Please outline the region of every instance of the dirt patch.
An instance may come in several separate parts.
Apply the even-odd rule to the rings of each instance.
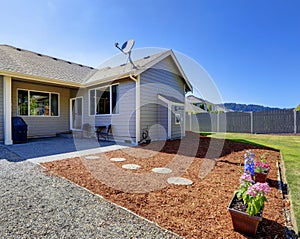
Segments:
[[[267,180],[271,188],[263,214],[263,220],[260,224],[256,238],[284,238],[284,223],[282,194],[278,187],[276,162],[280,160],[280,153],[267,148],[229,141],[225,141],[203,137],[190,133],[184,140],[172,140],[165,143],[156,142],[149,145],[109,152],[97,155],[101,159],[89,160],[80,157],[42,164],[47,171],[66,178],[117,204],[122,206],[186,238],[248,238],[243,235],[233,231],[230,215],[227,210],[228,205],[239,182],[239,178],[242,173],[241,163],[246,149],[251,149],[257,156],[267,152],[267,160],[272,167]],[[166,181],[168,177],[182,176],[195,182],[190,186],[169,185]],[[173,171],[169,174],[157,174],[150,170],[157,167],[167,167]],[[142,168],[134,171],[122,169],[122,164],[139,164]],[[126,162],[111,162],[109,158],[126,158]]]

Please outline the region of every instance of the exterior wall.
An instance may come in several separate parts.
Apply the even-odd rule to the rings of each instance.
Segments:
[[[172,127],[171,132],[171,138],[182,138],[180,137],[184,136],[185,127],[184,114],[184,110],[175,110],[176,106],[172,106],[171,123]],[[175,124],[175,117],[177,113],[178,115],[179,113],[181,120],[180,124]]]
[[[158,106],[158,124],[156,130],[158,130],[158,135],[160,139],[166,139],[168,136],[168,112],[169,114],[168,104],[160,100]]]
[[[107,86],[111,84],[102,84],[91,87],[86,89],[82,89],[78,92],[77,96],[83,96],[83,124],[87,123],[92,126],[99,125],[105,125],[112,124],[112,134],[115,140],[119,141],[123,141],[127,140],[132,142],[136,142],[135,127],[135,90],[135,82],[129,79],[124,79],[126,80],[114,81],[113,84],[119,83],[119,114],[89,116],[89,89],[92,89],[104,86]]]
[[[1,143],[4,139],[4,134],[3,136],[4,128],[4,107],[3,103],[4,105],[3,98],[3,76],[0,76],[0,141]]]
[[[150,138],[153,140],[164,140],[167,138],[161,138],[161,136],[158,129],[165,126],[158,124],[163,121],[163,120],[158,107],[162,102],[158,99],[158,94],[165,96],[175,98],[177,102],[184,103],[185,102],[184,85],[185,84],[183,80],[179,75],[176,66],[171,57],[169,57],[164,60],[160,62],[153,67],[147,70],[141,74],[141,129],[145,128],[149,129]],[[173,138],[182,137],[181,132],[177,130],[179,126],[174,124],[174,118],[173,113],[171,117],[172,123],[171,128],[171,132],[175,132],[170,136]],[[184,128],[184,119],[183,110],[182,115],[183,115],[181,124]]]
[[[58,133],[67,131],[71,128],[69,124],[70,120],[69,109],[70,89],[66,88],[48,85],[44,85],[40,84],[18,81],[13,79],[12,84],[12,116],[17,116],[17,109],[18,105],[17,98],[17,89],[23,89],[41,91],[52,92],[59,93],[59,97],[60,105],[59,103],[60,110],[60,114],[58,117],[38,116],[21,116],[28,125],[28,137],[37,137],[54,136]]]

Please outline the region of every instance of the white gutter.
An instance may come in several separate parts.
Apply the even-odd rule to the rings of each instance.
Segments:
[[[135,80],[136,86],[136,146],[140,140],[140,75],[138,75],[135,79],[131,73],[129,76],[134,82]]]

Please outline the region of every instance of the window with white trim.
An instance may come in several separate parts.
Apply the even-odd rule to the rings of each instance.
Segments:
[[[176,125],[180,125],[181,121],[181,115],[179,114],[175,114],[175,123]]]
[[[45,92],[27,90],[19,89],[17,90],[18,94],[18,115],[21,116],[59,116],[59,93]]]
[[[89,90],[89,109],[90,115],[115,114],[119,114],[118,100],[119,102],[119,89],[118,85],[111,85],[109,86],[103,87]]]

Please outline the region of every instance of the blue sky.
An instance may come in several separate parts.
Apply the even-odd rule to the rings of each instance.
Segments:
[[[88,65],[96,67],[102,62],[119,53],[114,46],[115,42],[123,42],[129,39],[135,39],[135,48],[156,47],[172,49],[181,53],[193,59],[205,69],[213,80],[224,102],[253,103],[269,106],[286,107],[296,107],[300,102],[299,92],[300,86],[300,13],[300,1],[296,0],[227,0],[169,1],[157,0],[145,1],[139,0],[115,1],[77,0],[35,0],[19,1],[15,0],[5,1],[1,0],[0,44],[7,44]],[[206,98],[211,101],[210,90],[201,79],[193,76],[192,83],[200,87]]]

